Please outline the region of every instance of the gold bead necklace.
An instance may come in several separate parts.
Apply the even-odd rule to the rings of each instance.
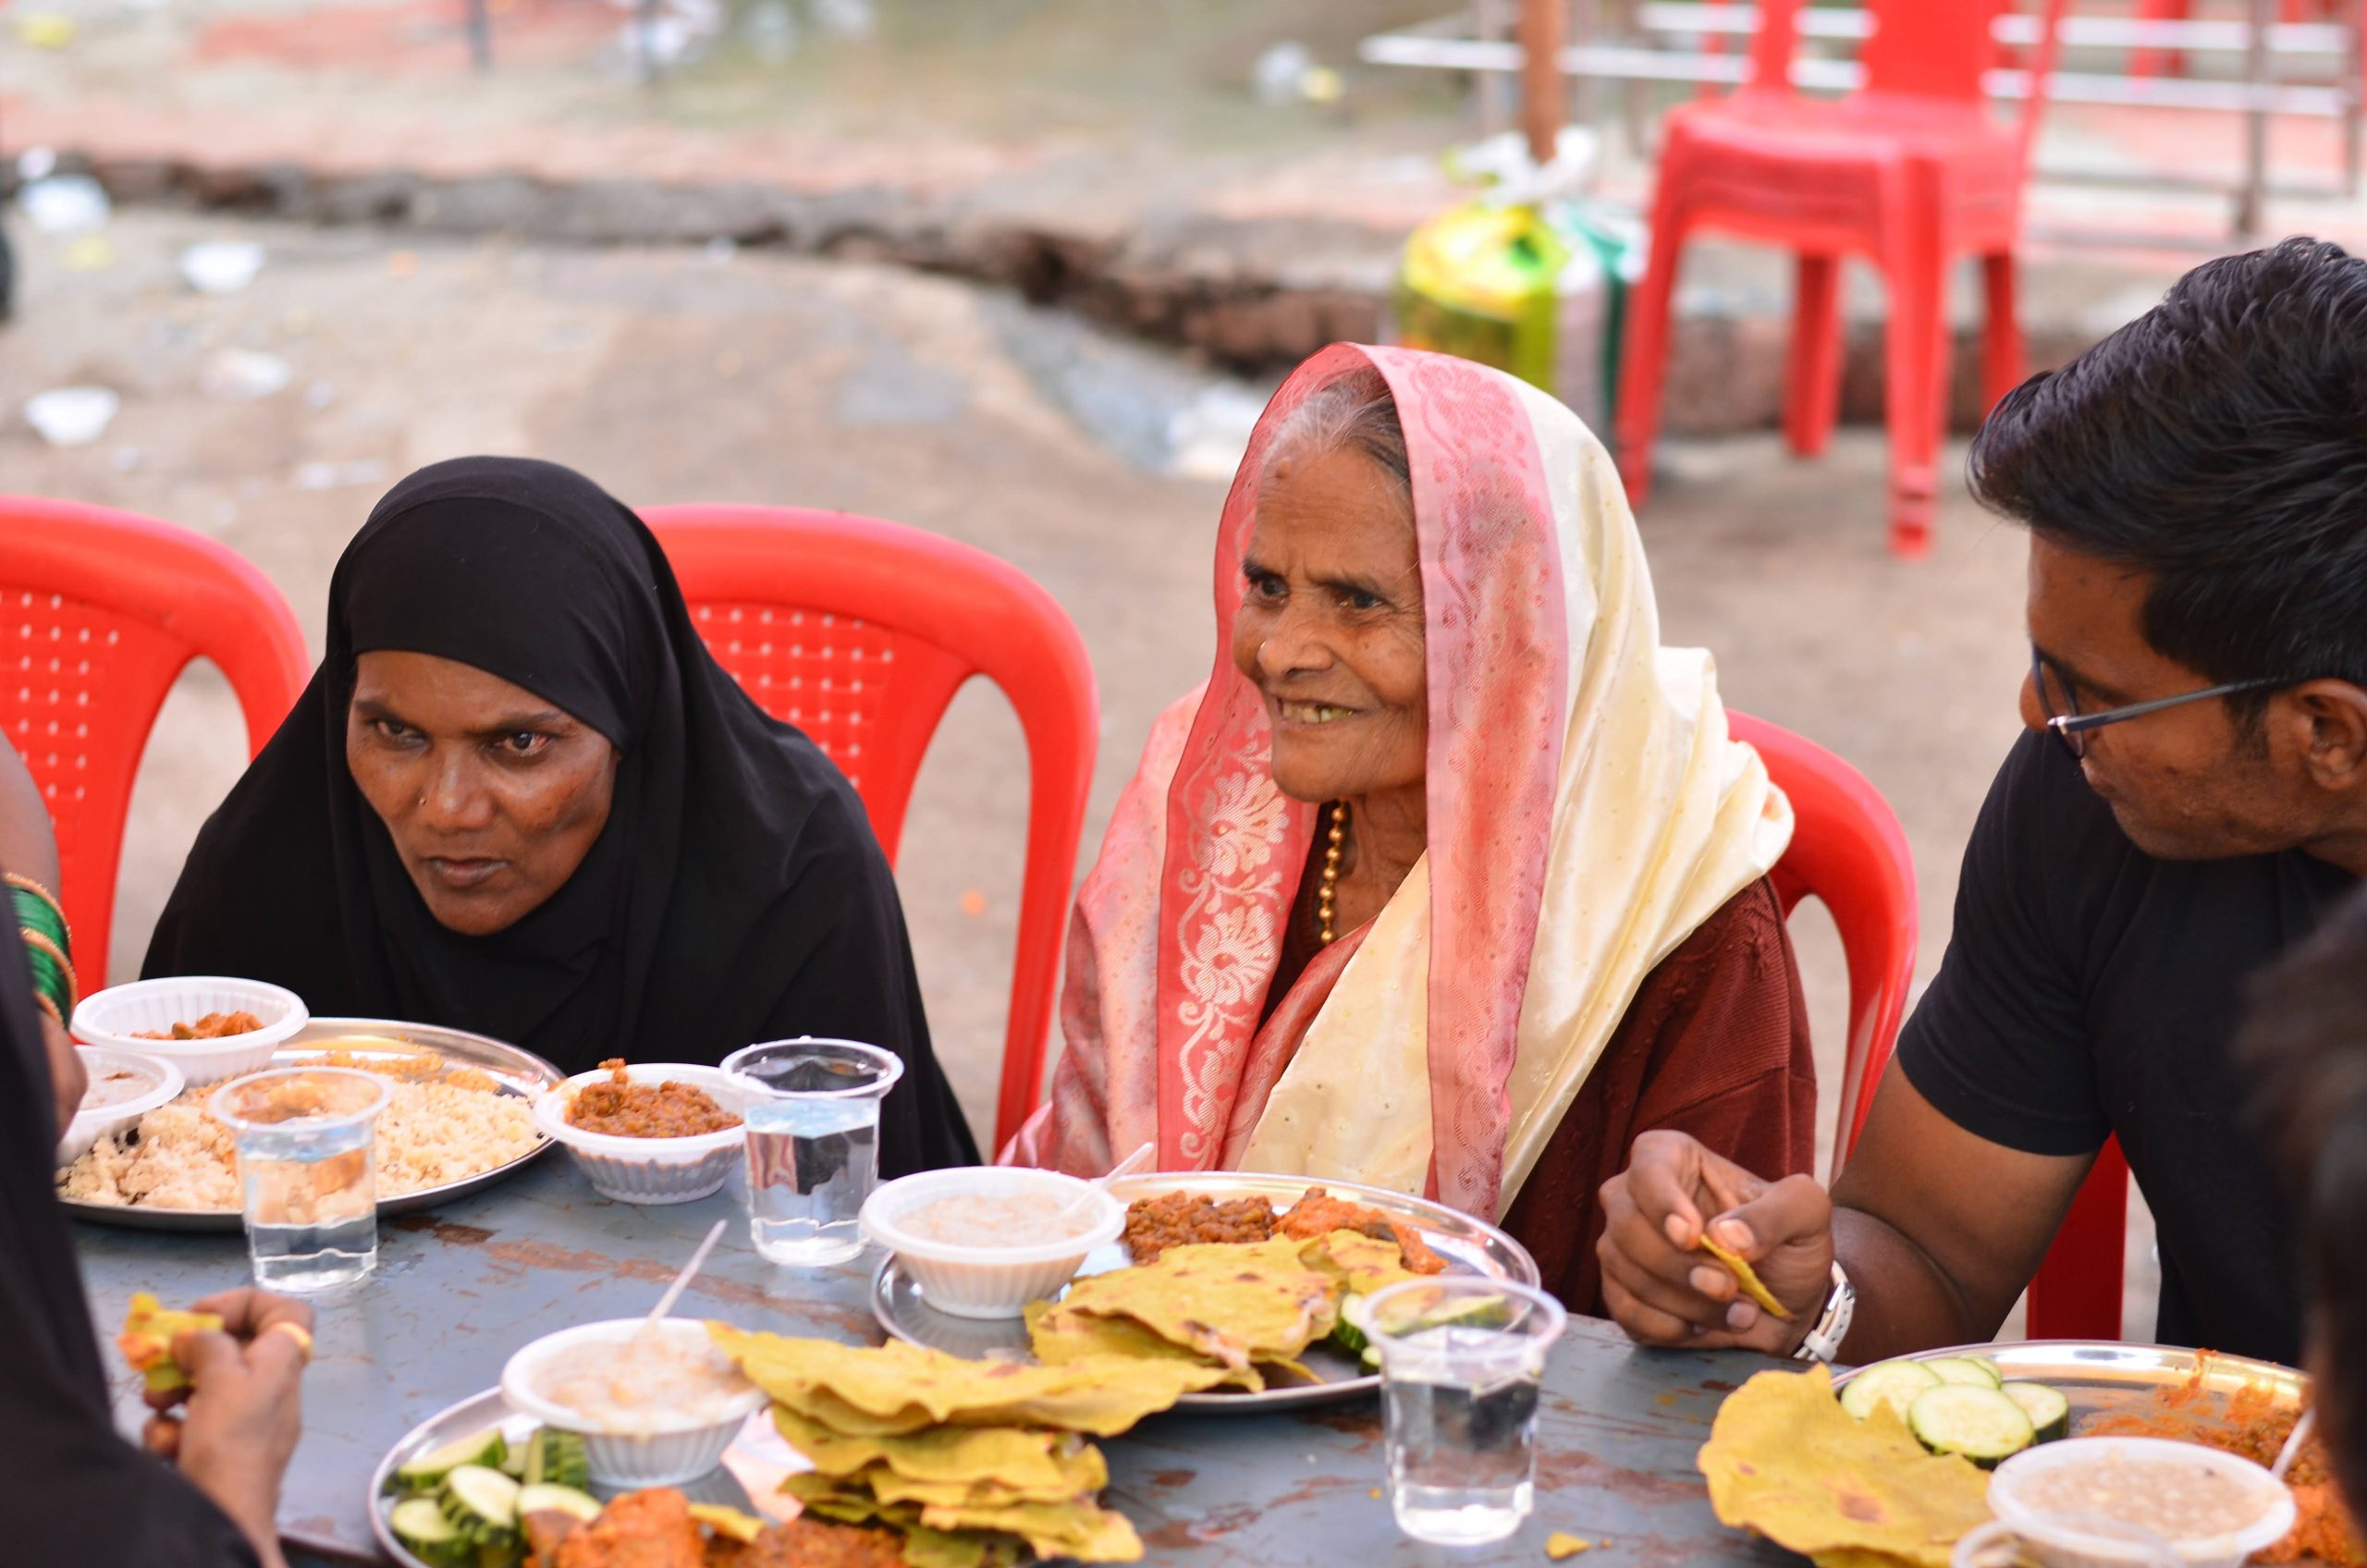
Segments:
[[[1335,940],[1335,899],[1343,851],[1348,804],[1343,801],[1332,803],[1325,860],[1318,885],[1318,908],[1320,942],[1327,947]]]

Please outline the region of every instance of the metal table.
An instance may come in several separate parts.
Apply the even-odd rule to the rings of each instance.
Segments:
[[[1550,1366],[1541,1414],[1538,1512],[1515,1537],[1493,1549],[1453,1552],[1418,1546],[1398,1534],[1384,1499],[1378,1401],[1258,1418],[1164,1415],[1104,1445],[1113,1476],[1106,1498],[1137,1525],[1151,1562],[1285,1568],[1297,1564],[1541,1564],[1546,1534],[1562,1529],[1600,1545],[1578,1562],[1790,1563],[1798,1560],[1716,1524],[1693,1462],[1721,1396],[1765,1363],[1746,1354],[1637,1353],[1608,1323],[1574,1319]],[[643,1313],[713,1220],[742,1212],[733,1189],[693,1205],[642,1209],[600,1200],[563,1155],[554,1154],[504,1184],[435,1210],[386,1222],[375,1277],[320,1303],[315,1361],[304,1382],[305,1433],[289,1474],[279,1523],[301,1562],[380,1562],[367,1525],[367,1479],[385,1451],[424,1416],[496,1383],[507,1356],[533,1337],[576,1322]],[[735,1223],[681,1308],[756,1329],[875,1342],[879,1337],[863,1303],[872,1257],[836,1270],[791,1271],[759,1258]],[[130,1292],[148,1288],[176,1305],[244,1280],[243,1238],[138,1231],[83,1224],[77,1236],[95,1317],[104,1329],[120,1321]],[[133,1378],[119,1379],[118,1416],[130,1431],[141,1414]]]

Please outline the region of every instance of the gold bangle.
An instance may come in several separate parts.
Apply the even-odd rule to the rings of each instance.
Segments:
[[[49,906],[57,916],[61,927],[66,930],[67,943],[72,941],[70,923],[57,897],[37,880],[13,872],[0,874],[0,879],[7,886],[28,891]]]
[[[270,1324],[264,1332],[284,1332],[295,1340],[299,1347],[304,1364],[309,1366],[314,1356],[313,1333],[298,1323],[282,1319]]]
[[[19,936],[25,943],[46,955],[60,968],[67,986],[67,1006],[69,1011],[80,997],[79,978],[67,953],[46,935],[30,926],[19,926]]]

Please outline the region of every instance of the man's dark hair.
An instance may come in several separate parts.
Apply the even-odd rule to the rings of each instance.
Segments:
[[[2315,1391],[2323,1435],[2354,1517],[2367,1518],[2367,893],[2352,897],[2315,935],[2251,983],[2251,1009],[2238,1055],[2250,1082],[2250,1121],[2263,1139],[2298,1216],[2304,1273],[2322,1377]]]
[[[2142,630],[2152,648],[2216,681],[2337,677],[2367,687],[2367,263],[2329,243],[2294,238],[2268,249],[2209,262],[2184,276],[2159,304],[2058,370],[2030,378],[2000,401],[1972,443],[1970,485],[1979,500],[2057,545],[2152,574]],[[2236,698],[2238,716],[2256,715],[2266,695]]]

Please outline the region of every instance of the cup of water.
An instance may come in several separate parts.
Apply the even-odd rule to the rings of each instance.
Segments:
[[[1558,1301],[1536,1290],[1477,1275],[1408,1280],[1360,1302],[1355,1318],[1381,1359],[1386,1422],[1386,1452],[1394,1515],[1402,1531],[1417,1540],[1445,1546],[1479,1545],[1510,1537],[1533,1509],[1536,1420],[1547,1354],[1564,1328],[1566,1315]]]
[[[876,1182],[880,1102],[901,1077],[904,1064],[893,1053],[871,1045],[835,1039],[802,1038],[753,1045],[731,1054],[720,1065],[745,1084],[744,1127],[752,1240],[759,1254],[775,1262],[796,1267],[818,1267],[845,1262],[863,1251],[858,1216]]]
[[[362,1279],[374,1269],[377,1252],[374,1141],[375,1120],[388,1100],[387,1081],[378,1074],[349,1069],[297,1066],[263,1072],[231,1080],[211,1096],[210,1110],[234,1135],[254,1280],[262,1286],[286,1292],[318,1292]]]

